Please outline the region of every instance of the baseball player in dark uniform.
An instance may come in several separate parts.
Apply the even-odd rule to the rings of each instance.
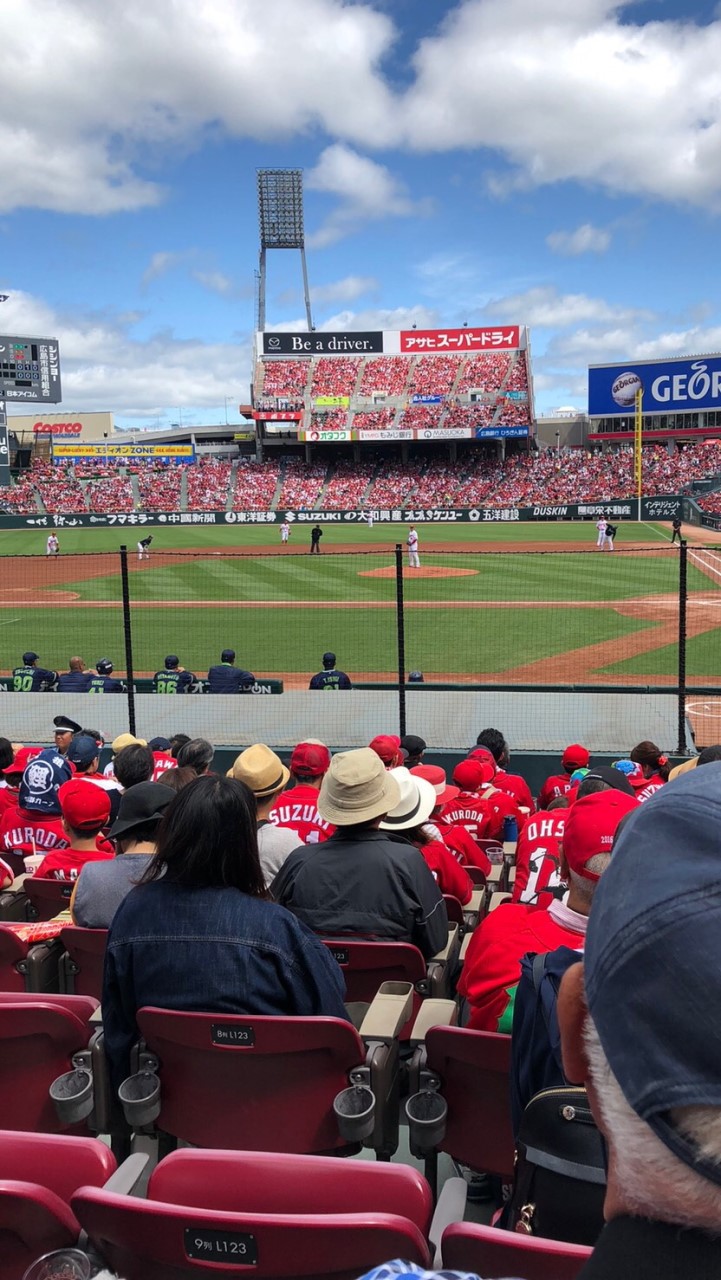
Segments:
[[[149,559],[149,549],[153,539],[153,535],[148,535],[144,538],[139,540],[137,544],[138,558],[139,561],[146,559]]]
[[[163,670],[155,673],[153,680],[153,693],[172,695],[188,693],[197,683],[197,677],[180,666],[179,659],[176,655],[168,655],[165,660],[165,665]]]
[[[234,666],[236,653],[231,649],[222,650],[220,664],[210,667],[208,674],[206,692],[213,694],[233,694],[245,692],[255,683],[255,677],[251,672]]]
[[[74,693],[87,693],[91,677],[81,657],[72,657],[69,661],[69,671],[59,676],[57,688],[57,692]]]
[[[56,685],[59,673],[43,669],[37,666],[38,656],[34,651],[26,651],[23,655],[23,665],[15,668],[12,674],[13,683],[12,687],[14,692],[37,692],[50,690]]]
[[[673,545],[677,538],[680,545],[682,540],[681,535],[682,522],[681,518],[678,514],[672,521],[672,533],[671,544]]]
[[[317,523],[311,531],[311,543],[310,552],[320,554],[320,540],[323,535],[323,531]]]
[[[96,664],[97,675],[90,677],[87,693],[91,694],[110,693],[123,693],[126,687],[122,681],[111,678],[114,667],[112,661],[107,658],[101,658]]]
[[[323,656],[323,670],[312,677],[309,683],[309,689],[327,691],[352,690],[352,684],[347,674],[336,669],[336,654],[327,651]]]

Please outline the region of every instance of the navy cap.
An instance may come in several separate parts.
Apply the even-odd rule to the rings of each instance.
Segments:
[[[23,773],[18,796],[19,807],[29,812],[51,817],[58,816],[61,810],[58,794],[59,788],[73,776],[69,763],[53,747],[41,752],[28,763]]]
[[[235,651],[231,649],[224,649],[221,654],[221,663],[232,663],[235,658]]]
[[[27,664],[38,660],[39,655],[33,651],[26,651],[23,655],[23,662]]]
[[[615,845],[611,862],[597,886],[585,944],[585,980],[587,1004],[607,1059],[629,1105],[678,1159],[707,1179],[721,1186],[721,1164],[706,1157],[669,1122],[671,1108],[697,1106],[721,1107],[721,857],[718,834],[721,827],[721,761],[683,775],[662,788],[630,815]]]
[[[409,672],[408,681],[410,683],[424,683],[424,678],[422,672],[416,670]]]
[[[148,741],[148,745],[152,751],[156,751],[160,752],[169,751],[171,745],[170,740],[163,736],[157,736]]]
[[[165,665],[166,669],[171,669],[176,668],[179,664],[179,660],[178,656],[174,655],[168,655],[165,659]]]
[[[100,658],[96,664],[96,669],[100,675],[110,675],[113,670],[113,664],[111,660],[107,658]]]
[[[322,659],[324,667],[330,668],[335,666],[336,660],[336,654],[330,651],[324,653]]]
[[[80,769],[87,769],[98,756],[100,750],[94,738],[86,734],[78,734],[71,740],[66,753],[66,759]]]

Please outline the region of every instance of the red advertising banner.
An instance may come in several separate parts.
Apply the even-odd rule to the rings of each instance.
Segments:
[[[520,337],[519,326],[503,326],[492,328],[465,327],[460,329],[400,331],[400,351],[404,353],[457,352],[492,350],[509,350],[518,349]]]
[[[263,421],[267,420],[274,421],[300,421],[302,418],[302,410],[289,411],[285,410],[267,409],[262,410],[253,411],[252,416],[255,421],[259,420]]]

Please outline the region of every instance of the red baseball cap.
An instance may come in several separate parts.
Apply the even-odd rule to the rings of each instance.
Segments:
[[[378,735],[369,744],[370,749],[374,751],[388,768],[401,766],[406,758],[406,754],[401,747],[400,737],[393,735]]]
[[[44,749],[37,746],[21,747],[16,753],[12,764],[4,770],[4,776],[23,773],[29,761],[36,757]]]
[[[437,796],[436,807],[449,803],[460,794],[459,788],[447,784],[445,771],[440,766],[428,765],[417,765],[410,770],[411,774],[427,781],[433,786]]]
[[[319,742],[300,742],[293,750],[290,760],[290,770],[295,776],[316,777],[324,776],[330,766],[331,756],[329,749],[323,744]]]
[[[574,769],[588,767],[590,758],[590,752],[580,744],[570,744],[564,751],[562,757],[562,764],[564,768]]]
[[[495,768],[491,771],[491,766],[484,761],[467,759],[458,763],[453,772],[453,780],[463,791],[470,792],[476,791],[485,784],[489,783],[495,774]]]
[[[105,825],[109,820],[111,804],[108,792],[101,787],[83,778],[73,778],[61,785],[58,791],[58,798],[62,814],[69,826],[78,830],[98,828]]]
[[[586,869],[587,864],[594,856],[611,852],[617,828],[626,814],[636,809],[639,803],[635,797],[614,789],[609,789],[587,795],[575,801],[567,811],[562,844],[563,852],[570,869],[587,880],[598,881],[599,875]]]
[[[493,755],[490,750],[484,747],[475,747],[469,754],[467,758],[472,761],[478,761],[491,767],[493,771],[492,777],[497,771],[497,764]]]

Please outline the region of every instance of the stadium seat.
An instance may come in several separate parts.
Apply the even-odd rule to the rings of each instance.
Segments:
[[[99,1033],[95,1032],[90,1020],[98,1005],[97,1001],[84,996],[0,993],[0,1096],[8,1101],[3,1111],[3,1127],[18,1131],[52,1133],[67,1131],[69,1126],[61,1122],[49,1094],[50,1085],[60,1076],[75,1069],[75,1056],[87,1052],[87,1060],[93,1071],[98,1130],[107,1132],[105,1114],[104,1054]]]
[[[155,1008],[141,1008],[136,1018],[146,1052],[159,1061],[160,1094],[155,1125],[164,1136],[162,1150],[170,1149],[178,1139],[202,1147],[310,1153],[352,1154],[362,1141],[380,1157],[389,1159],[398,1146],[398,1042],[372,1038],[367,1045],[351,1024],[333,1018],[252,1016],[177,1012]],[[375,1095],[375,1109],[362,1136],[342,1136],[333,1106],[338,1094],[356,1084],[365,1086]],[[141,1075],[145,1067],[142,1050],[137,1059]],[[132,1123],[132,1109],[125,1108],[128,1121]]]
[[[58,962],[61,950],[60,942],[56,938],[34,943],[27,940],[8,923],[0,924],[0,992],[57,992],[59,984],[58,973]]]
[[[427,997],[448,998],[451,994],[451,976],[449,966],[433,958],[427,965],[420,951],[410,943],[390,942],[375,942],[353,938],[325,939],[324,942],[341,968],[346,982],[346,1006],[354,1023],[360,1024],[368,1006],[375,997],[381,984],[386,981],[411,983],[414,990],[413,1004],[411,1016],[401,1032],[400,1040],[407,1040],[423,999]]]
[[[73,1196],[71,1208],[108,1265],[127,1280],[169,1280],[195,1276],[231,1277],[247,1270],[260,1280],[301,1277],[353,1280],[369,1268],[397,1256],[427,1267],[430,1263],[428,1236],[432,1206],[430,1191],[419,1173],[407,1166],[382,1166],[312,1157],[240,1152],[181,1150],[165,1158],[151,1175],[146,1201],[86,1186]]]
[[[18,1280],[33,1261],[47,1252],[76,1245],[81,1227],[70,1207],[71,1196],[81,1187],[102,1187],[116,1171],[116,1161],[108,1147],[97,1139],[1,1130],[0,1135],[0,1280]]]
[[[60,959],[60,983],[62,991],[69,994],[88,995],[100,1000],[102,992],[104,961],[108,931],[101,929],[87,929],[74,926],[67,926],[61,930],[60,939],[64,951]]]
[[[46,921],[54,918],[62,912],[68,910],[75,882],[29,875],[24,882],[23,889],[29,901],[28,919]]]
[[[515,1276],[527,1280],[574,1280],[593,1252],[590,1247],[569,1244],[505,1231],[492,1227],[468,1223],[454,1223],[444,1231],[441,1244],[443,1267],[472,1272],[485,1277],[502,1276]]]
[[[479,1172],[488,1172],[508,1181],[513,1179],[515,1153],[510,1106],[511,1037],[503,1035],[451,1026],[435,1026],[427,1031],[424,1043],[417,1047],[410,1065],[410,1096],[406,1105],[410,1128],[411,1151],[425,1160],[427,1178],[435,1189],[438,1152],[446,1152],[455,1160]],[[430,1121],[439,1118],[436,1127],[431,1123],[413,1126],[412,1116]]]

